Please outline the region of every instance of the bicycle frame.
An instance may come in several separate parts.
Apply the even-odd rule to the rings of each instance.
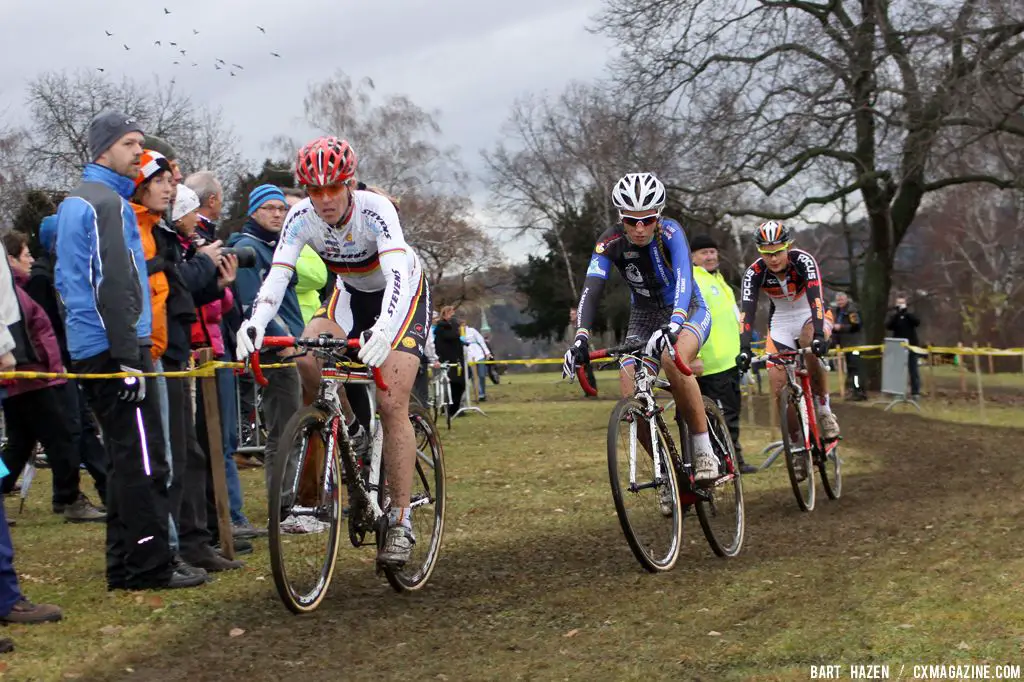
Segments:
[[[445,407],[452,404],[452,399],[450,378],[448,374],[449,369],[456,365],[446,363],[440,363],[439,367],[435,368],[435,373],[431,380],[431,386],[433,390],[433,405],[439,407]]]
[[[387,386],[378,367],[371,371],[337,367],[343,360],[330,351],[339,348],[355,349],[359,347],[359,339],[335,339],[326,335],[315,339],[297,339],[293,337],[265,337],[264,347],[303,347],[307,353],[310,349],[319,357],[335,366],[322,369],[317,398],[314,403],[328,410],[330,430],[326,439],[326,453],[334,453],[339,442],[344,445],[344,450],[336,450],[344,453],[345,468],[351,469],[349,480],[350,492],[357,493],[370,512],[371,520],[375,522],[385,515],[377,499],[380,486],[380,477],[383,447],[383,431],[377,416],[375,391],[369,389],[371,373],[378,390],[387,391]],[[359,474],[351,441],[347,428],[338,428],[343,422],[343,410],[338,388],[346,383],[365,387],[370,404],[370,422],[367,428],[371,437],[369,477],[365,483]],[[256,382],[264,387],[269,383],[263,374],[258,352],[252,354],[249,360]],[[329,476],[324,478],[322,492],[331,494],[335,483]],[[302,475],[297,469],[296,476]]]
[[[801,420],[805,427],[801,436],[805,450],[811,451],[812,445],[822,444],[822,441],[813,400],[813,388],[811,384],[810,374],[803,361],[804,357],[811,352],[809,348],[802,348],[795,351],[783,351],[766,355],[756,359],[759,364],[773,362],[784,368],[786,375],[786,384],[801,400],[806,411],[806,419]],[[788,412],[782,415],[780,409],[780,420],[788,420]],[[826,451],[834,447],[834,443],[829,446]]]

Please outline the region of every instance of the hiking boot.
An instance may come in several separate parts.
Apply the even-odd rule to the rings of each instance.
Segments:
[[[180,572],[198,577],[201,577],[209,583],[212,579],[205,569],[197,567],[187,562],[179,556],[175,556],[172,560],[172,563],[175,570]]]
[[[263,466],[262,462],[254,457],[241,453],[235,453],[233,456],[235,462],[238,469],[246,469],[259,468]]]
[[[64,506],[63,513],[66,522],[76,523],[91,522],[102,522],[107,520],[107,514],[92,504],[84,493],[79,495],[78,499],[69,505]],[[54,504],[54,509],[58,506]]]
[[[12,608],[6,616],[0,616],[0,622],[7,624],[35,624],[47,622],[56,622],[62,620],[63,616],[62,611],[58,606],[47,604],[34,604],[26,598],[22,597]]]
[[[402,567],[410,558],[412,549],[416,541],[412,529],[400,523],[388,528],[384,543],[377,556],[377,563],[395,567]]]
[[[205,573],[201,575],[196,572],[193,567],[188,567],[193,570],[185,570],[181,568],[175,568],[166,584],[153,588],[154,589],[178,589],[194,587],[206,584],[208,577]]]
[[[268,535],[267,529],[255,527],[251,522],[247,521],[239,523],[232,523],[232,535],[235,540],[242,539],[250,539],[260,537],[264,537]]]
[[[192,566],[202,569],[206,572],[218,572],[243,568],[244,564],[240,561],[227,559],[220,554],[214,551],[212,547],[207,546],[200,554],[194,556],[190,555],[184,558]]]
[[[840,436],[840,430],[838,422],[834,414],[830,413],[826,414],[819,414],[818,419],[823,441],[827,442],[837,440]]]
[[[253,545],[249,540],[233,538],[233,543],[232,543],[235,555],[245,555],[253,553]],[[219,555],[224,556],[219,542],[212,545],[213,548]]]

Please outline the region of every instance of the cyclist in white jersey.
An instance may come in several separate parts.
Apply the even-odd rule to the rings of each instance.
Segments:
[[[308,244],[337,276],[335,290],[327,306],[307,324],[303,336],[326,334],[361,339],[360,362],[381,369],[388,392],[378,392],[377,402],[385,434],[384,457],[393,503],[389,529],[377,561],[398,566],[408,561],[415,539],[411,523],[410,492],[416,457],[414,433],[408,414],[410,397],[426,341],[429,292],[419,258],[404,239],[396,209],[386,196],[355,188],[356,156],[349,144],[332,136],[314,140],[299,151],[295,176],[310,197],[295,204],[287,215],[271,268],[255,300],[250,319],[244,322],[237,335],[239,358],[261,347],[266,325],[272,319],[295,272],[295,264],[304,245]],[[297,360],[306,398],[316,395],[321,369],[317,360],[307,355]],[[369,415],[360,415],[361,404],[351,405],[364,422]]]

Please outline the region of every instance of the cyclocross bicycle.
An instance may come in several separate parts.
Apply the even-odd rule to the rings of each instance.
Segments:
[[[818,469],[826,495],[833,500],[838,499],[842,491],[842,461],[839,455],[838,440],[826,442],[822,439],[813,402],[813,394],[810,377],[804,362],[805,356],[812,351],[808,348],[803,348],[796,351],[785,351],[768,354],[754,359],[753,363],[775,363],[784,367],[786,371],[786,383],[779,392],[778,401],[783,450],[790,482],[799,507],[804,511],[813,511],[815,500],[814,467]]]
[[[347,493],[348,538],[354,547],[364,546],[367,535],[373,533],[378,551],[385,538],[390,504],[386,473],[382,466],[383,429],[376,411],[376,389],[388,391],[378,368],[371,371],[350,361],[345,352],[359,348],[359,339],[337,339],[326,335],[315,338],[265,337],[264,348],[299,348],[325,361],[316,401],[293,415],[284,430],[271,477],[268,505],[271,565],[276,588],[286,607],[294,613],[307,613],[316,609],[325,597],[333,575],[341,533],[342,487]],[[417,539],[411,558],[403,567],[379,566],[395,591],[418,590],[426,584],[435,566],[443,534],[446,506],[445,474],[441,442],[425,408],[411,400],[409,413],[416,439],[416,463],[411,504]],[[339,392],[347,387],[365,391],[370,402],[370,424],[362,424],[368,437],[355,443],[347,428]],[[258,352],[249,359],[256,382],[267,385],[260,367]]]
[[[687,426],[683,421],[683,449],[681,454],[663,417],[664,408],[656,403],[653,392],[658,377],[644,362],[644,344],[593,351],[589,359],[633,357],[636,362],[634,376],[635,391],[632,397],[619,399],[612,412],[608,425],[607,452],[611,488],[618,518],[629,545],[640,564],[650,572],[669,571],[675,564],[681,551],[684,515],[694,506],[704,534],[714,554],[723,557],[737,556],[744,538],[745,520],[742,484],[732,442],[724,419],[718,406],[706,396],[703,400],[712,445],[719,462],[719,478],[706,484],[695,483],[692,461],[692,446]],[[586,394],[594,396],[598,393],[588,382],[583,367],[577,367],[577,377]],[[671,347],[669,352],[677,368],[687,376],[693,373]]]
[[[429,402],[432,412],[434,423],[437,424],[442,412],[446,419],[447,429],[451,429],[451,414],[450,407],[453,403],[449,369],[455,367],[462,368],[457,364],[444,362],[434,369],[431,380]]]

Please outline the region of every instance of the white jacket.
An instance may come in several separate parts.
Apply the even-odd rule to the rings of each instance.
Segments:
[[[0,241],[0,356],[14,350],[15,344],[14,339],[8,328],[20,320],[20,311],[14,286],[13,276],[10,270],[6,250]]]
[[[491,354],[485,340],[482,335],[477,329],[466,326],[465,337],[469,344],[466,348],[467,361],[471,363],[481,361]]]

